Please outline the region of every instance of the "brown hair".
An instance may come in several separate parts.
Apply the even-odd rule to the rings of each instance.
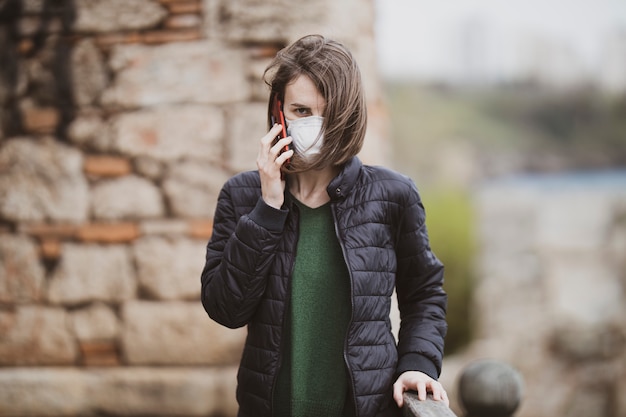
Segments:
[[[305,161],[295,153],[287,172],[293,173],[343,164],[360,151],[364,140],[367,122],[367,112],[360,71],[357,64],[349,50],[339,42],[328,39],[320,35],[307,35],[280,51],[264,72],[263,79],[270,87],[271,91],[268,109],[268,123],[271,129],[271,99],[276,95],[283,101],[286,86],[302,74],[310,78],[326,101],[322,131],[324,136],[321,152],[309,161]]]

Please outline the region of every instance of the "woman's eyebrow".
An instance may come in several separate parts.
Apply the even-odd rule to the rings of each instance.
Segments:
[[[311,108],[311,106],[305,104],[295,103],[290,103],[289,106],[293,108]]]

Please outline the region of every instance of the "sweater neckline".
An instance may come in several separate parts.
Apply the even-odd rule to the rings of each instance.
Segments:
[[[317,207],[311,207],[302,202],[296,198],[293,194],[289,193],[294,203],[297,205],[299,209],[312,212],[319,211],[324,209],[331,205],[331,201],[329,201]]]

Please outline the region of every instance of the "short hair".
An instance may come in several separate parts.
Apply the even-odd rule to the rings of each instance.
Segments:
[[[301,172],[305,170],[341,165],[358,154],[362,147],[367,126],[367,107],[359,68],[351,53],[343,44],[320,35],[308,35],[279,51],[264,73],[263,78],[271,89],[270,100],[268,104],[268,124],[271,129],[271,100],[276,94],[283,102],[286,86],[298,77],[304,75],[311,79],[326,102],[322,131],[324,136],[321,152],[310,160],[306,161],[294,154],[290,165],[286,172]]]

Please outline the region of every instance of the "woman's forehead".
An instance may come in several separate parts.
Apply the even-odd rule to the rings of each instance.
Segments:
[[[289,105],[296,103],[308,107],[321,106],[325,106],[325,100],[311,79],[305,75],[300,75],[285,86],[285,95],[284,102]]]

